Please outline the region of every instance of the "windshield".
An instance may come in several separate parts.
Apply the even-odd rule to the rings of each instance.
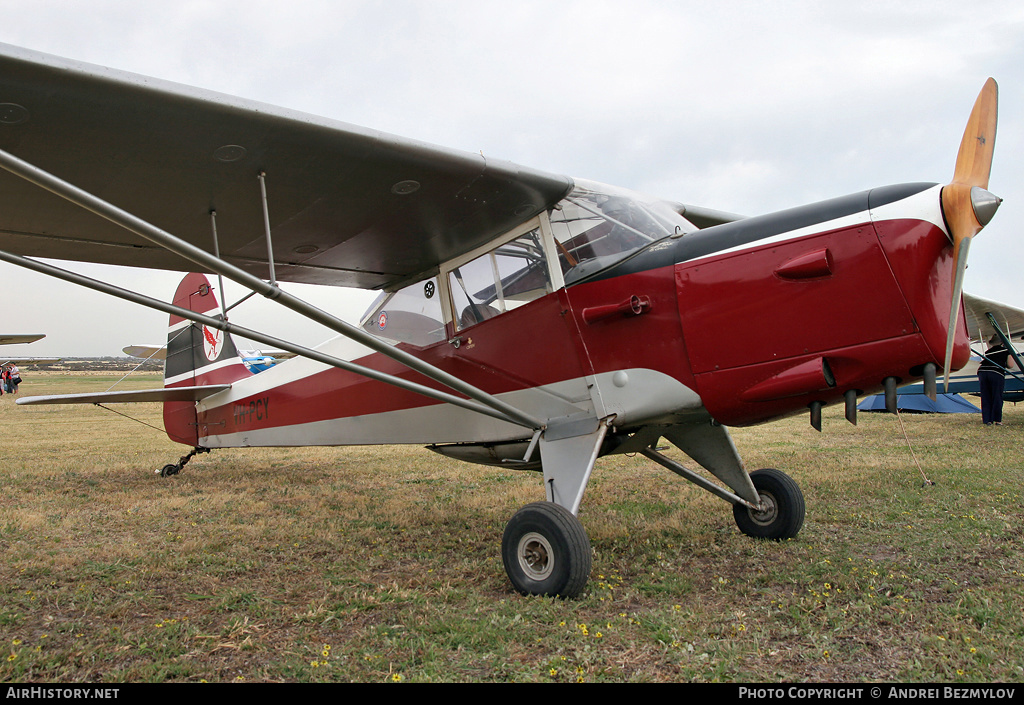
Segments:
[[[567,284],[613,264],[652,242],[667,237],[697,231],[696,227],[677,213],[665,202],[625,190],[577,179],[575,189],[550,212],[550,220],[562,270]]]

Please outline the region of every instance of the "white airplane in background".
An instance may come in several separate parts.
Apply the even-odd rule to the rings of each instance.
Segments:
[[[0,345],[23,344],[34,342],[45,337],[45,334],[25,334],[21,335],[17,334],[0,334]]]
[[[9,364],[22,365],[45,364],[59,362],[63,358],[57,357],[4,357],[0,354],[0,365],[5,365]],[[44,338],[45,334],[0,334],[0,345],[28,344]]]

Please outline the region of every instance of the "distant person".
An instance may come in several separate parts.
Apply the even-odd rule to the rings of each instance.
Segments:
[[[0,380],[2,388],[4,392],[11,393],[11,378],[10,367],[4,366],[0,372]]]
[[[19,370],[16,365],[12,364],[9,369],[10,375],[10,384],[12,393],[16,394],[18,390],[18,386],[22,381]]]
[[[1002,415],[1003,397],[1005,385],[1005,371],[1013,364],[1009,357],[1010,353],[999,337],[995,335],[989,339],[989,347],[985,352],[978,372],[981,400],[982,420],[985,425],[1002,425]]]

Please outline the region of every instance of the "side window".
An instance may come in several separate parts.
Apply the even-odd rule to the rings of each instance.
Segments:
[[[539,228],[499,246],[493,250],[452,270],[449,274],[449,285],[453,300],[456,330],[460,330],[493,317],[538,298],[552,291]]]
[[[364,330],[378,337],[398,342],[403,342],[422,347],[445,340],[446,336],[436,277],[406,287],[396,292],[387,293],[378,298],[363,317],[362,326]]]

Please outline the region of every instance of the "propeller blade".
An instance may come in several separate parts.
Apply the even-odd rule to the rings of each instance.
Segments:
[[[962,183],[987,188],[991,167],[996,134],[997,118],[998,88],[994,79],[988,78],[976,101],[964,133],[958,153],[953,183]]]
[[[959,317],[962,289],[970,241],[991,219],[1001,200],[987,191],[994,150],[997,122],[998,88],[994,80],[989,77],[979,94],[966,127],[958,153],[952,182],[941,190],[941,204],[954,250],[953,290],[944,365],[945,388],[947,392],[957,324]]]
[[[968,238],[963,240],[957,253],[957,259],[955,263],[952,302],[949,321],[944,363],[943,367],[944,373],[944,393],[949,393],[949,387],[950,369],[956,331],[960,312],[959,303],[961,299],[964,274],[966,270],[967,257],[971,240]]]

